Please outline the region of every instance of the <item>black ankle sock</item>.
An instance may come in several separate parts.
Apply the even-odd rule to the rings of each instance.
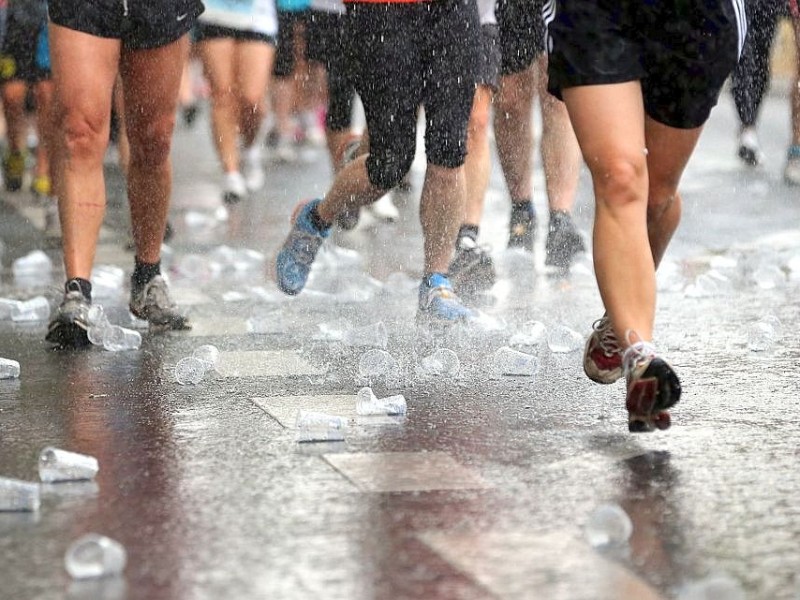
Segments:
[[[479,226],[465,224],[460,227],[456,240],[457,246],[459,240],[465,237],[470,238],[473,242],[477,242],[479,231]]]
[[[92,298],[92,286],[91,282],[85,279],[76,277],[68,280],[65,285],[65,292],[75,291],[79,291],[90,303]]]
[[[160,261],[153,263],[145,263],[136,258],[135,261],[135,267],[131,279],[132,286],[136,289],[138,289],[144,286],[148,283],[156,276],[160,274]]]
[[[512,202],[511,222],[512,224],[521,223],[527,223],[535,219],[535,210],[531,200],[524,200],[520,201],[516,201]]]
[[[331,227],[331,223],[324,221],[319,214],[317,208],[319,207],[315,206],[309,211],[309,217],[312,224],[315,228],[321,232],[325,232]]]

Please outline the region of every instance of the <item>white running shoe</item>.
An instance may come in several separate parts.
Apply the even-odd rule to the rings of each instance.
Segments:
[[[292,137],[286,136],[280,136],[277,140],[274,151],[274,157],[276,161],[284,163],[290,163],[298,161],[298,155],[294,140]]]
[[[742,162],[749,166],[753,167],[758,166],[764,162],[764,155],[761,150],[758,138],[755,129],[751,127],[746,127],[741,130],[739,141],[738,155]]]
[[[228,204],[233,204],[242,200],[247,196],[248,190],[245,180],[241,173],[236,171],[225,173],[223,185],[223,201]]]
[[[259,143],[252,146],[244,150],[242,169],[246,187],[251,192],[257,191],[264,187],[266,180],[265,173],[262,162],[262,155]]]
[[[367,206],[367,210],[379,221],[390,223],[396,222],[400,216],[399,211],[393,202],[391,194],[386,194],[377,201]]]

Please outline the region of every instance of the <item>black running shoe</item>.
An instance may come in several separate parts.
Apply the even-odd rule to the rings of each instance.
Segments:
[[[529,252],[533,252],[535,239],[537,220],[533,213],[513,211],[509,227],[509,237],[508,248],[521,248]]]
[[[458,239],[455,255],[449,267],[448,276],[457,294],[465,296],[487,290],[494,285],[496,278],[496,271],[491,257],[485,248],[481,247],[470,237],[464,236]]]
[[[178,310],[177,306],[170,296],[166,281],[161,275],[157,275],[142,287],[134,287],[131,292],[131,296],[129,308],[130,312],[139,319],[147,320],[150,324],[158,328],[170,330],[187,330],[192,328],[188,318]]]
[[[63,300],[49,324],[45,340],[60,347],[71,348],[77,348],[84,347],[89,345],[88,333],[89,323],[88,315],[91,304],[81,292],[77,285],[70,283],[73,287],[66,292]]]
[[[576,254],[586,251],[583,240],[574,223],[569,213],[561,211],[551,212],[546,243],[546,253],[545,264],[563,271],[569,270]]]

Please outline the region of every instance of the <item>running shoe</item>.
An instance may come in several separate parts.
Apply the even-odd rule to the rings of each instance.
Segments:
[[[387,223],[393,223],[399,220],[400,214],[392,199],[391,193],[387,193],[375,202],[365,207],[366,209],[376,220]]]
[[[513,211],[509,227],[509,237],[508,248],[521,248],[529,252],[533,252],[534,246],[537,221],[535,215],[529,213]]]
[[[585,252],[585,246],[583,240],[574,223],[569,213],[564,211],[551,211],[546,242],[546,253],[545,264],[556,268],[562,271],[567,271],[571,265],[575,255],[581,252]]]
[[[36,175],[31,182],[31,191],[37,198],[45,198],[51,195],[52,186],[50,178],[46,175]]]
[[[800,186],[800,145],[791,145],[787,152],[787,161],[784,172],[784,179],[787,184],[794,186]]]
[[[22,187],[25,170],[26,160],[26,156],[24,152],[16,150],[11,150],[5,156],[2,163],[3,171],[3,176],[6,190],[10,192],[19,191]]]
[[[259,144],[254,144],[253,146],[244,150],[244,154],[242,162],[242,172],[247,190],[251,192],[257,191],[264,187],[266,180],[265,172],[263,166],[261,149]]]
[[[293,136],[279,136],[274,147],[274,159],[281,163],[292,163],[297,161],[298,155],[295,145],[295,140]]]
[[[225,173],[223,184],[223,202],[227,204],[234,204],[239,202],[247,196],[248,190],[246,182],[241,173],[237,171]]]
[[[139,319],[147,320],[150,324],[163,329],[176,330],[186,330],[191,329],[191,325],[187,317],[179,311],[177,306],[170,296],[166,280],[161,275],[157,275],[143,286],[132,286],[129,308],[131,313]]]
[[[603,384],[612,384],[622,377],[623,371],[622,350],[609,318],[605,315],[593,323],[593,331],[586,342],[583,362],[585,374],[593,381]]]
[[[278,287],[285,293],[289,295],[297,295],[302,291],[306,283],[314,260],[323,242],[330,234],[330,228],[322,231],[315,226],[311,219],[311,210],[320,204],[321,198],[307,202],[301,202],[295,209],[292,216],[292,227],[276,259],[276,275]]]
[[[753,167],[759,166],[764,161],[764,155],[761,150],[758,138],[754,128],[750,127],[746,127],[741,130],[739,138],[738,156],[745,165]]]
[[[669,428],[671,421],[668,409],[679,401],[681,393],[681,385],[678,377],[669,364],[657,355],[652,344],[645,342],[637,342],[626,349],[623,356],[623,362],[627,385],[626,406],[629,413],[629,432],[649,432],[659,429],[663,430]]]
[[[92,303],[83,295],[77,282],[71,281],[67,285],[63,300],[57,309],[48,326],[48,330],[45,340],[60,347],[71,348],[85,347],[89,345],[88,333],[89,323],[88,315]]]
[[[471,238],[463,235],[457,242],[455,255],[449,266],[448,277],[451,281],[454,288],[460,294],[472,294],[489,289],[494,285],[496,278],[496,271],[491,257],[485,248],[480,246]]]
[[[423,321],[442,323],[453,323],[466,321],[475,317],[474,313],[462,304],[460,300],[455,294],[448,278],[440,274],[435,274],[425,277],[419,286],[419,299],[417,317],[418,322]]]

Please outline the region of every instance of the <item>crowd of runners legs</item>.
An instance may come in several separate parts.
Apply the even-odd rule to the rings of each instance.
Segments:
[[[605,313],[595,322],[584,353],[584,371],[594,381],[608,384],[624,377],[631,431],[669,427],[669,408],[679,400],[682,386],[676,373],[652,343],[656,296],[655,271],[681,218],[680,178],[728,75],[741,121],[738,156],[751,167],[764,161],[755,131],[758,110],[768,84],[767,55],[782,5],[771,0],[641,3],[545,0],[441,0],[426,2],[310,0],[253,0],[236,7],[219,0],[172,0],[135,3],[63,0],[8,0],[0,69],[7,139],[2,169],[6,191],[24,187],[30,105],[35,106],[38,142],[30,189],[49,208],[48,233],[61,238],[67,280],[64,298],[48,328],[47,340],[61,347],[86,346],[92,295],[90,277],[106,202],[103,163],[111,136],[115,139],[127,184],[135,259],[131,280],[130,312],[159,329],[187,329],[191,323],[173,301],[159,267],[172,187],[171,140],[177,117],[192,125],[199,109],[190,57],[200,63],[208,93],[212,142],[219,158],[222,201],[231,205],[269,184],[261,150],[270,143],[279,162],[296,160],[298,137],[326,144],[334,178],[324,196],[298,203],[274,266],[278,288],[290,296],[302,293],[318,251],[335,227],[353,229],[363,209],[388,222],[398,217],[391,193],[409,186],[408,175],[416,155],[418,125],[424,123],[425,169],[419,204],[424,254],[417,310],[419,326],[469,325],[479,313],[469,299],[495,284],[492,255],[481,243],[480,230],[491,165],[490,131],[509,195],[508,247],[534,253],[539,220],[547,219],[544,263],[563,276],[587,244],[571,219],[582,166],[591,174],[596,209],[592,239],[594,266]],[[800,87],[794,86],[791,106],[794,128],[785,170],[786,183],[800,184]],[[541,158],[548,212],[538,216],[533,204],[533,161]],[[358,100],[363,107],[366,129],[357,134],[353,114]],[[537,99],[542,131],[535,135],[533,114]],[[788,0],[787,13],[800,18],[794,0]]]

